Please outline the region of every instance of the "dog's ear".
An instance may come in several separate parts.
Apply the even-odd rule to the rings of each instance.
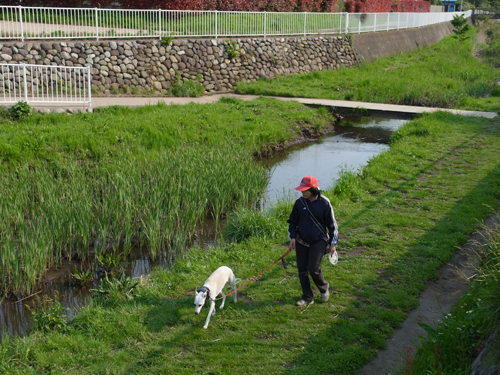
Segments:
[[[207,294],[206,290],[205,292],[196,291],[195,293],[195,297],[202,297],[206,299],[207,295]]]

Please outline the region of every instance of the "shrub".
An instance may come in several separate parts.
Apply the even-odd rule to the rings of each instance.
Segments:
[[[180,97],[197,97],[201,96],[205,92],[205,88],[201,83],[193,81],[189,81],[183,82],[184,81],[179,81],[171,85],[170,92],[173,96]]]
[[[235,41],[227,41],[228,44],[227,44],[225,49],[227,54],[230,59],[232,59],[236,58],[240,56],[240,51],[237,47],[237,42]]]
[[[161,40],[161,45],[166,47],[172,44],[173,38],[174,37],[168,36],[163,36]]]
[[[33,112],[31,106],[27,103],[23,101],[20,101],[11,107],[9,111],[11,116],[16,120],[23,120],[31,116]]]

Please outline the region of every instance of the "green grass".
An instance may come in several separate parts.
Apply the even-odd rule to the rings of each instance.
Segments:
[[[500,227],[498,223],[490,227],[483,228],[489,243],[486,247],[478,245],[475,251],[482,255],[482,263],[477,267],[476,274],[467,293],[457,302],[451,312],[444,316],[443,322],[438,324],[423,325],[428,335],[419,348],[415,356],[405,366],[400,373],[409,374],[439,373],[444,375],[449,374],[469,374],[474,360],[479,354],[492,333],[498,332],[500,325],[500,301],[498,297],[500,290],[499,278],[500,274]],[[499,354],[500,343],[498,337],[491,337],[489,344],[490,351],[483,361],[485,367],[496,366],[500,360]]]
[[[372,159],[360,173],[342,173],[337,186],[323,193],[331,199],[340,226],[339,263],[334,267],[324,260],[323,271],[333,290],[330,302],[303,308],[294,307],[294,303],[301,295],[293,253],[287,257],[288,269],[275,266],[239,292],[238,302],[226,301],[226,307],[211,319],[208,331],[202,329],[207,310],[196,316],[193,307],[194,292],[214,269],[222,265],[230,266],[242,283],[248,281],[287,251],[286,220],[292,201],[281,201],[262,217],[247,207],[228,212],[234,237],[227,235],[228,241],[209,249],[192,248],[168,269],[158,268],[139,282],[130,301],[125,301],[119,292],[106,299],[97,298],[64,327],[47,333],[35,332],[25,337],[4,339],[0,347],[0,371],[11,374],[96,374],[162,374],[169,373],[252,374],[258,372],[273,374],[353,374],[375,356],[409,311],[417,306],[419,295],[437,275],[437,271],[480,225],[480,221],[498,209],[500,193],[500,167],[498,156],[500,145],[500,121],[437,113],[423,116],[409,123],[395,133],[389,150]],[[242,163],[252,154],[265,153],[270,144],[291,138],[302,124],[318,129],[325,122],[325,111],[311,112],[298,105],[277,103],[263,98],[247,103],[227,98],[219,105],[189,106],[184,108],[155,106],[139,110],[120,110],[113,108],[96,115],[83,115],[75,124],[66,117],[47,116],[45,122],[36,117],[14,125],[6,122],[2,129],[3,173],[15,181],[23,166],[37,170],[48,164],[66,168],[61,175],[71,175],[71,163],[95,165],[124,158],[117,171],[138,154],[153,155],[154,164],[164,165],[159,162],[162,149],[179,150],[181,159],[193,152],[203,153],[228,148],[228,153],[221,152],[221,158],[234,165],[248,174],[252,167]],[[426,80],[426,91],[440,98],[467,98],[474,83],[464,83],[469,73],[461,70],[460,63],[473,64],[467,58],[450,54],[445,58],[464,78],[458,84],[461,90],[421,71],[415,74],[416,85]],[[442,51],[456,51],[457,46],[450,37],[434,48],[424,49],[431,57],[411,53],[391,60],[400,69],[415,63],[435,70],[433,55],[443,58]],[[471,66],[470,77],[494,77],[497,71],[481,64]],[[318,78],[312,75],[297,81],[297,90],[307,92],[308,84]],[[377,80],[391,70],[382,64],[368,79]],[[229,140],[248,153],[235,161],[233,154],[240,155]],[[133,164],[139,170],[151,167],[151,163]],[[353,79],[363,71],[354,69]],[[148,202],[145,206],[149,210],[156,206]],[[471,354],[466,354],[463,362],[470,361]],[[150,172],[156,177],[161,169]],[[23,193],[30,198],[31,189]],[[316,82],[316,93],[322,92]]]
[[[302,75],[294,75],[267,80],[261,79],[256,82],[237,82],[236,92],[243,94],[317,98],[424,106],[446,108],[480,109],[500,112],[500,99],[496,97],[486,98],[493,90],[500,77],[500,70],[491,68],[489,64],[481,62],[471,55],[472,45],[471,38],[463,42],[459,49],[458,40],[450,36],[434,45],[378,59],[372,63],[367,63],[355,68],[343,68],[333,71],[323,71]]]
[[[498,22],[487,20],[481,27],[484,31],[486,35],[486,41],[478,46],[478,48],[481,58],[492,65],[498,67],[500,66],[500,25]]]
[[[334,267],[324,260],[323,270],[334,291],[328,304],[315,304],[306,309],[293,306],[300,293],[294,256],[287,256],[288,270],[275,265],[255,282],[241,290],[236,305],[229,298],[225,308],[212,318],[208,330],[202,329],[207,308],[199,315],[193,315],[193,293],[213,270],[221,265],[228,265],[244,283],[259,273],[287,250],[286,224],[283,213],[291,208],[291,202],[282,204],[272,213],[280,223],[276,237],[251,236],[237,243],[230,243],[209,249],[193,248],[169,269],[157,269],[135,289],[137,297],[129,302],[97,301],[81,309],[79,315],[69,322],[66,329],[9,340],[2,348],[4,366],[9,374],[53,373],[86,374],[104,372],[122,374],[206,373],[219,374],[260,372],[274,374],[353,374],[375,355],[409,311],[417,306],[419,295],[436,276],[438,267],[447,262],[470,234],[479,228],[481,220],[498,208],[500,169],[497,153],[500,143],[500,129],[498,121],[436,113],[412,121],[397,132],[390,150],[372,159],[359,176],[345,176],[343,186],[356,186],[355,197],[334,189],[324,192],[332,201],[340,227],[340,262]],[[267,221],[239,220],[240,226],[267,228]]]
[[[218,220],[237,206],[254,206],[265,190],[268,173],[263,166],[253,161],[252,155],[257,155],[268,147],[292,139],[303,126],[318,129],[335,121],[330,115],[296,104],[267,99],[246,102],[226,98],[213,105],[166,106],[161,105],[132,109],[112,107],[90,114],[33,116],[14,123],[5,114],[0,131],[0,280],[0,292],[26,293],[33,290],[48,266],[57,266],[62,260],[76,255],[85,260],[93,250],[97,253],[128,254],[133,247],[146,247],[152,256],[166,251],[178,258],[190,241],[197,224],[210,216]]]

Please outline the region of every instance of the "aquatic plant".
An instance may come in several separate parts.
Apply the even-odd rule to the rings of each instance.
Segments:
[[[27,306],[32,314],[32,326],[31,331],[38,331],[47,332],[54,329],[66,328],[67,324],[67,319],[63,312],[64,310],[68,310],[68,308],[63,307],[58,300],[58,294],[56,293],[53,299],[46,295],[40,298],[35,297],[35,304],[33,307]]]
[[[87,285],[93,280],[94,276],[94,270],[90,268],[85,270],[79,270],[75,267],[73,267],[70,273],[71,278],[73,282],[83,288]]]
[[[111,253],[105,253],[103,254],[96,254],[96,261],[100,268],[100,271],[106,274],[116,274],[121,266],[125,264],[124,259],[124,253],[117,254]]]
[[[124,274],[123,270],[120,270],[117,274],[113,274],[110,276],[106,275],[101,281],[99,287],[90,291],[95,292],[93,296],[94,299],[102,301],[113,301],[115,302],[123,300],[131,300],[137,295],[136,288],[139,282],[134,280]]]

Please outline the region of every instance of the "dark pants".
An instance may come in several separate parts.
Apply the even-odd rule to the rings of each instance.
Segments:
[[[325,279],[320,267],[327,243],[323,240],[318,242],[307,247],[296,241],[296,255],[299,278],[303,294],[302,297],[303,300],[309,302],[313,300],[313,295],[309,275],[321,293],[325,293],[328,289],[329,285]]]

